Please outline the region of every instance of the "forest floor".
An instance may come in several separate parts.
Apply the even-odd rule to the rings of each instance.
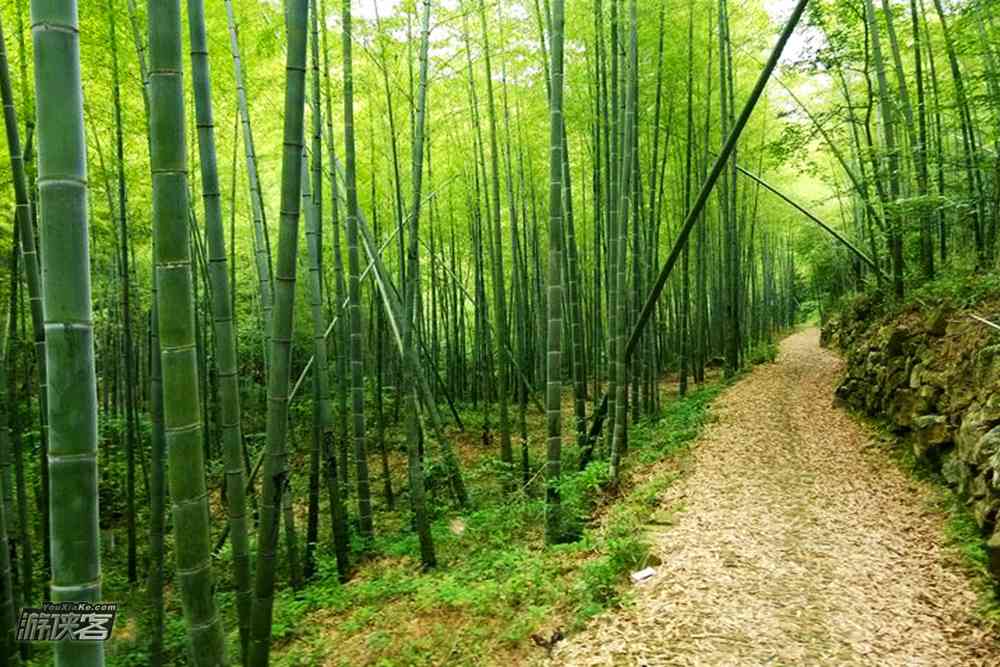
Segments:
[[[372,488],[377,508],[374,541],[366,544],[353,532],[350,581],[341,584],[330,545],[329,512],[322,494],[317,573],[300,588],[291,587],[285,539],[280,541],[272,632],[272,665],[279,667],[437,666],[532,665],[544,662],[553,643],[586,627],[589,620],[606,609],[620,607],[633,592],[628,574],[651,564],[644,528],[654,517],[659,495],[683,476],[692,444],[712,418],[712,403],[729,383],[714,366],[703,385],[692,385],[686,396],[679,399],[676,377],[665,375],[660,384],[661,405],[656,418],[642,417],[630,426],[628,455],[622,462],[620,485],[610,485],[607,458],[597,458],[581,472],[573,428],[564,419],[564,468],[560,487],[566,543],[549,546],[544,541],[545,507],[545,415],[529,408],[526,417],[530,482],[524,485],[520,466],[508,467],[497,461],[496,419],[491,406],[459,404],[465,429],[449,425],[445,431],[461,463],[472,502],[463,508],[454,501],[434,439],[427,440],[428,497],[438,568],[421,570],[419,546],[411,526],[406,485],[405,443],[401,426],[387,410],[386,442],[396,506],[390,508],[374,450],[370,465]],[[125,539],[104,541],[104,593],[108,599],[121,601],[114,640],[107,645],[108,666],[125,667],[149,664],[147,628],[150,622],[145,584],[130,585],[125,578]],[[239,656],[231,549],[227,541],[214,561],[219,607],[226,627],[229,656]],[[170,566],[163,595],[167,607],[165,641],[170,664],[183,664],[188,639]],[[308,432],[300,428],[291,437],[291,469],[297,472],[293,509],[300,531],[307,521]],[[225,525],[224,509],[214,483],[210,500],[217,532]],[[776,348],[770,345],[757,349],[751,359],[760,364],[773,359]],[[298,424],[308,424],[308,404],[296,404]],[[572,414],[572,390],[564,390],[564,415]],[[33,665],[51,664],[51,654],[40,650]],[[352,493],[347,505],[353,519],[356,500]],[[211,479],[222,479],[220,467],[210,473]],[[519,458],[522,453],[519,436],[514,444]]]
[[[462,463],[466,486],[475,494],[469,508],[454,505],[431,443],[428,481],[438,568],[421,572],[417,542],[410,525],[407,496],[398,497],[395,511],[379,503],[375,541],[366,549],[355,539],[351,580],[343,585],[337,580],[334,560],[325,548],[318,555],[318,575],[299,591],[283,586],[275,597],[272,664],[282,667],[325,665],[332,667],[531,665],[543,663],[553,644],[579,630],[603,610],[620,606],[633,593],[628,574],[657,561],[650,561],[644,526],[655,517],[659,496],[682,476],[693,443],[711,418],[711,406],[727,383],[715,367],[708,372],[705,385],[691,387],[685,398],[679,398],[676,377],[664,376],[659,387],[662,404],[658,419],[641,418],[629,428],[629,446],[618,487],[609,485],[607,460],[600,457],[580,472],[574,432],[564,424],[564,470],[560,486],[566,542],[548,547],[544,540],[545,500],[542,471],[545,460],[545,416],[529,409],[527,424],[531,482],[522,486],[520,470],[510,470],[496,460],[496,431],[485,428],[487,413],[468,405],[460,406],[466,430],[450,427],[447,432]],[[405,490],[405,458],[401,453],[399,432],[388,433],[393,486]],[[223,613],[232,616],[232,595],[221,594]],[[183,628],[179,626],[171,635],[179,652],[183,649]],[[572,413],[572,392],[565,391],[564,414]],[[772,348],[756,353],[761,362],[773,358]],[[296,514],[305,525],[305,504],[296,504]],[[231,650],[235,655],[235,629],[229,633]],[[505,479],[516,481],[515,493],[506,488]],[[222,562],[218,570],[224,577],[229,567]],[[381,481],[372,482],[373,491],[381,490]],[[279,581],[288,578],[279,565]]]
[[[762,365],[718,396],[713,412],[718,418],[692,448],[688,472],[659,496],[661,511],[669,513],[671,521],[649,527],[652,551],[661,561],[653,577],[637,585],[630,605],[605,612],[554,649],[553,665],[787,665],[791,664],[1000,665],[998,630],[975,613],[982,594],[949,534],[950,515],[941,507],[939,487],[908,474],[874,433],[831,402],[843,363],[834,353],[818,348],[818,330],[810,327],[783,340],[777,363]]]

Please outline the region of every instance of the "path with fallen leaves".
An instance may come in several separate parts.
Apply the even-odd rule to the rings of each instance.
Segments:
[[[777,362],[759,367],[720,396],[713,411],[717,417],[694,448],[689,473],[663,496],[663,511],[677,511],[673,526],[651,526],[653,551],[662,561],[654,577],[637,585],[633,604],[598,618],[591,626],[556,646],[551,663],[559,665],[1000,665],[1000,642],[973,617],[977,596],[956,558],[942,543],[943,516],[929,507],[930,490],[901,471],[865,429],[831,401],[842,363],[836,355],[818,347],[818,330],[809,328],[784,339]]]

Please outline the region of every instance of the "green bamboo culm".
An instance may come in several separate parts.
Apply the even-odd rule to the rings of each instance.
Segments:
[[[356,182],[356,160],[354,127],[351,0],[344,0],[342,8],[342,36],[344,83],[344,134],[346,171],[345,184],[347,205],[348,285],[349,306],[351,407],[358,496],[359,524],[362,537],[369,541],[373,536],[373,524],[367,461],[367,448],[365,430],[361,306],[360,299],[360,274],[358,206]]]
[[[168,460],[168,480],[175,530],[175,559],[192,663],[198,665],[226,665],[223,627],[216,609],[210,563],[209,518],[206,489],[197,354],[194,331],[195,312],[188,221],[187,149],[185,131],[181,44],[181,13],[179,0],[150,0],[148,8],[149,52],[150,139],[153,204],[153,228],[157,290],[158,330],[161,354],[164,428]]]
[[[165,558],[164,538],[166,521],[166,482],[167,460],[166,439],[163,416],[164,412],[161,350],[159,340],[158,292],[155,270],[151,282],[150,334],[149,339],[150,358],[149,381],[150,462],[149,501],[150,512],[149,529],[149,553],[150,559],[147,584],[149,603],[149,647],[151,667],[159,667],[165,663],[164,648],[164,626],[165,610],[163,590],[164,584]],[[129,0],[128,7],[138,54],[147,127],[150,119],[149,104],[149,78],[139,33],[140,29],[133,0]],[[153,258],[157,257],[155,237],[153,243]]]
[[[164,412],[161,350],[159,342],[159,322],[157,300],[158,291],[155,270],[151,282],[151,297],[149,349],[150,353],[149,386],[150,460],[149,503],[150,515],[149,524],[149,565],[147,585],[149,603],[149,664],[153,667],[159,667],[165,663],[164,648],[164,624],[165,610],[163,590],[164,585],[165,557],[164,539],[166,519],[166,482],[167,460],[166,439],[163,417]],[[149,79],[145,64],[144,49],[140,49],[139,26],[133,0],[128,0],[129,12],[139,55],[139,62],[143,85],[143,96],[148,135],[149,111]],[[156,257],[156,242],[153,238],[153,256]]]
[[[617,281],[615,352],[614,365],[616,379],[615,384],[614,422],[610,460],[610,477],[613,484],[617,484],[619,478],[620,460],[626,446],[627,428],[627,361],[625,331],[627,310],[626,291],[627,286],[626,263],[628,222],[632,204],[632,186],[636,109],[636,91],[632,85],[627,85],[625,101],[623,158],[620,165],[618,201],[612,203],[618,207],[615,245],[617,249],[615,258]],[[636,0],[630,0],[629,7],[631,37],[630,42],[627,78],[632,76],[638,65],[636,41],[637,19]]]
[[[313,375],[314,403],[313,426],[314,451],[325,463],[327,491],[330,503],[331,530],[339,577],[345,581],[349,574],[349,538],[345,508],[340,492],[338,463],[334,446],[328,368],[326,334],[323,317],[324,290],[323,271],[322,149],[322,132],[319,23],[320,7],[314,1],[311,5],[311,41],[312,149],[312,207],[306,211],[307,228],[306,232],[310,270],[310,301],[313,323],[315,370]]]
[[[260,301],[264,332],[264,353],[265,369],[270,367],[270,335],[273,312],[273,285],[270,252],[265,215],[258,174],[254,138],[251,126],[238,39],[237,25],[231,0],[224,0],[225,5],[236,89],[237,105],[242,131],[253,226],[254,254],[259,286],[258,294]]]
[[[87,174],[77,6],[75,0],[32,0],[31,9],[38,143],[38,179],[47,366],[50,395],[48,406],[49,440],[49,488],[51,559],[51,598],[53,602],[78,601],[95,602],[101,599],[100,539],[98,522],[97,401],[91,298],[88,222]],[[98,642],[60,642],[53,647],[56,666],[104,665],[103,644]]]
[[[38,395],[41,426],[41,461],[45,462],[47,455],[47,389],[45,353],[44,319],[42,310],[41,281],[32,222],[32,212],[25,163],[26,157],[31,151],[31,125],[29,121],[27,149],[22,151],[19,133],[17,112],[14,105],[4,33],[0,25],[0,93],[2,97],[5,128],[10,156],[15,198],[15,221],[17,225],[21,259],[29,295],[37,378],[39,384]],[[40,478],[44,490],[47,486],[47,466],[42,465]],[[47,511],[42,517],[43,525],[48,523]],[[44,494],[39,500],[47,505]],[[43,540],[48,538],[47,531],[43,533]]]
[[[11,562],[7,529],[6,512],[7,502],[0,500],[0,664],[16,666],[20,663],[19,647],[15,639],[15,607]],[[9,458],[9,434],[7,429],[0,427],[0,467],[4,467]],[[0,344],[0,373],[6,369],[7,355],[7,339],[2,335],[7,326],[0,330],[0,337],[4,338]],[[4,383],[0,383],[0,412],[6,409],[8,404]],[[0,486],[5,485],[6,472],[0,470]],[[2,30],[0,30],[0,48],[2,48]]]
[[[302,175],[308,0],[289,0],[286,4],[287,50],[282,167],[281,210],[277,259],[274,276],[275,302],[271,335],[271,364],[269,371],[266,458],[260,505],[260,525],[258,529],[254,600],[251,622],[251,644],[249,665],[262,667],[268,664],[271,635],[276,549],[283,489],[288,472],[286,446],[288,419],[289,377]]]
[[[2,551],[0,555],[0,624],[2,624],[2,638],[0,638],[0,660],[6,665],[17,665],[21,662],[18,650],[18,644],[15,640],[15,617],[13,595],[11,580],[11,567],[7,533],[4,503],[0,503],[0,547]]]
[[[415,343],[417,336],[417,297],[420,287],[419,236],[419,221],[421,209],[421,199],[428,71],[428,59],[431,5],[429,0],[423,0],[419,65],[419,83],[412,154],[413,197],[410,212],[410,232],[407,264],[405,299],[406,303],[403,366],[403,389],[407,398],[407,452],[409,481],[414,523],[420,544],[421,560],[425,569],[436,566],[436,556],[426,504],[423,462],[419,452],[419,444],[421,436],[420,417],[420,404],[413,361],[416,357]]]
[[[562,275],[563,160],[562,119],[563,80],[564,0],[554,0],[552,4],[552,56],[550,110],[550,179],[549,202],[550,208],[547,301],[548,316],[546,381],[547,449],[546,480],[546,541],[551,544],[560,541],[562,532],[561,507],[558,485],[561,474],[561,450],[562,428],[561,381],[562,363],[561,352],[563,296]]]
[[[340,191],[335,173],[329,180],[330,184],[332,244],[334,271],[334,290],[337,318],[335,337],[335,349],[338,353],[334,362],[334,374],[338,399],[336,433],[338,464],[338,477],[341,489],[341,497],[346,500],[349,490],[348,444],[347,373],[348,326],[344,314],[344,305],[347,301],[347,290],[344,278],[342,247],[340,239]],[[325,20],[321,22],[321,29],[326,120],[327,151],[331,170],[337,165],[336,148],[333,131],[332,88],[327,40],[327,24]],[[317,0],[316,4],[320,16],[325,17],[326,13],[322,0]]]
[[[345,509],[341,498],[336,456],[332,441],[332,420],[330,408],[329,381],[325,331],[323,320],[321,207],[319,201],[322,195],[321,178],[316,167],[321,167],[315,145],[314,137],[313,164],[313,188],[309,188],[309,179],[304,175],[302,185],[309,267],[310,304],[313,322],[315,369],[313,375],[313,412],[311,462],[318,474],[320,461],[324,461],[325,475],[330,505],[331,529],[339,578],[345,582],[349,575],[349,538]],[[319,481],[318,476],[315,482],[315,502],[318,506]],[[315,549],[317,545],[311,543],[307,548]]]
[[[131,288],[131,270],[129,261],[130,237],[128,229],[128,205],[125,167],[120,86],[120,73],[117,42],[116,17],[114,10],[114,0],[107,0],[107,8],[112,67],[112,99],[114,110],[116,171],[118,202],[118,217],[120,257],[120,278],[123,350],[126,420],[125,442],[126,466],[126,498],[127,564],[128,582],[135,583],[138,578],[138,568],[136,526],[135,464],[136,445],[135,380],[134,350],[132,338],[132,310],[130,306]]]
[[[236,592],[236,605],[241,644],[241,656],[247,656],[252,599],[243,456],[242,452],[241,409],[239,398],[234,328],[218,173],[209,59],[203,0],[187,0],[191,58],[205,223],[214,330],[214,335],[224,459],[227,509],[233,558],[232,566]]]
[[[160,353],[156,280],[154,274],[153,281],[150,326],[150,399],[149,403],[150,437],[150,525],[149,529],[150,559],[147,590],[149,598],[151,632],[150,637],[150,667],[158,667],[164,664],[164,598],[163,593],[164,571],[164,547],[166,488],[166,441],[163,418],[162,365]]]
[[[500,451],[501,461],[508,467],[508,471],[513,469],[513,456],[510,432],[509,407],[509,364],[504,351],[509,348],[506,298],[504,286],[505,279],[501,222],[501,202],[499,168],[500,162],[497,134],[497,116],[493,91],[492,73],[485,0],[480,0],[479,11],[483,40],[483,56],[486,73],[486,95],[491,163],[490,181],[491,189],[489,216],[491,238],[490,242],[494,304],[495,326],[496,361],[498,385],[496,389],[499,407]]]

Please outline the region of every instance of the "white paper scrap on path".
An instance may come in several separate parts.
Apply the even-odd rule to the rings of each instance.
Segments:
[[[631,573],[631,579],[633,583],[639,583],[654,576],[656,572],[654,568],[648,567],[639,571]]]

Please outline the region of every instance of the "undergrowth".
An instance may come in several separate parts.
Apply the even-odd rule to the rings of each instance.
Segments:
[[[547,641],[554,632],[569,632],[582,626],[589,618],[627,599],[627,574],[646,565],[649,551],[644,528],[657,504],[657,495],[676,478],[676,474],[656,474],[640,480],[637,475],[649,464],[676,457],[694,440],[721,385],[709,385],[665,405],[661,420],[636,424],[629,432],[629,461],[618,489],[610,489],[606,462],[598,459],[581,472],[567,472],[560,486],[567,531],[579,533],[576,541],[545,548],[543,541],[544,499],[541,494],[477,497],[474,510],[460,513],[441,511],[432,527],[440,565],[436,570],[420,573],[418,544],[403,520],[398,532],[386,531],[377,538],[372,557],[346,586],[338,582],[333,558],[321,557],[317,579],[302,591],[283,590],[275,600],[274,628],[276,665],[304,665],[331,658],[345,664],[438,664],[507,663],[497,652],[512,655],[518,651],[539,651],[526,640]],[[497,471],[486,462],[469,477]]]
[[[908,299],[920,303],[947,302],[957,308],[967,308],[996,297],[1000,292],[1000,271],[970,271],[944,274],[911,291]]]
[[[286,666],[324,664],[359,665],[506,664],[545,656],[535,644],[582,627],[594,615],[628,601],[628,574],[649,564],[646,528],[658,504],[657,495],[679,477],[679,460],[706,421],[711,403],[725,385],[714,380],[680,398],[665,399],[659,420],[632,423],[619,486],[610,486],[607,461],[600,456],[583,471],[577,471],[577,448],[567,444],[560,487],[565,532],[574,539],[552,547],[544,544],[544,416],[528,415],[532,482],[522,487],[521,473],[497,462],[489,414],[466,404],[460,408],[466,431],[455,436],[468,488],[475,493],[469,509],[457,508],[444,482],[433,474],[438,462],[431,447],[427,463],[433,534],[439,566],[423,572],[402,479],[395,478],[397,510],[381,509],[374,541],[367,546],[355,537],[350,549],[355,570],[349,582],[340,583],[329,543],[328,513],[323,502],[316,575],[299,591],[288,587],[284,555],[280,555],[273,618],[272,664]],[[122,667],[149,665],[148,641],[149,611],[144,582],[128,583],[123,567],[105,567],[104,598],[120,602],[113,638],[106,646],[107,664]],[[239,655],[230,547],[227,542],[213,560],[219,609],[227,629],[228,656],[235,665]],[[186,631],[173,578],[173,560],[165,563],[165,646],[169,664],[186,663]],[[105,560],[122,566],[123,548],[112,548],[104,553]],[[41,646],[31,664],[49,664],[51,653]],[[304,527],[304,489],[295,509]],[[773,352],[763,348],[753,359],[772,359]],[[401,459],[402,443],[393,441],[393,457]],[[167,551],[172,554],[172,532],[166,533]],[[572,424],[563,422],[569,442]],[[347,499],[353,514],[354,497]]]
[[[852,306],[863,302],[867,310],[866,318],[872,321],[888,319],[913,308],[923,311],[941,306],[961,310],[986,306],[995,306],[997,296],[1000,292],[1000,270],[980,271],[965,267],[938,274],[935,279],[909,288],[904,299],[899,300],[876,285],[869,286],[863,293],[851,292],[827,299],[821,309],[823,323],[830,314],[849,312]]]

